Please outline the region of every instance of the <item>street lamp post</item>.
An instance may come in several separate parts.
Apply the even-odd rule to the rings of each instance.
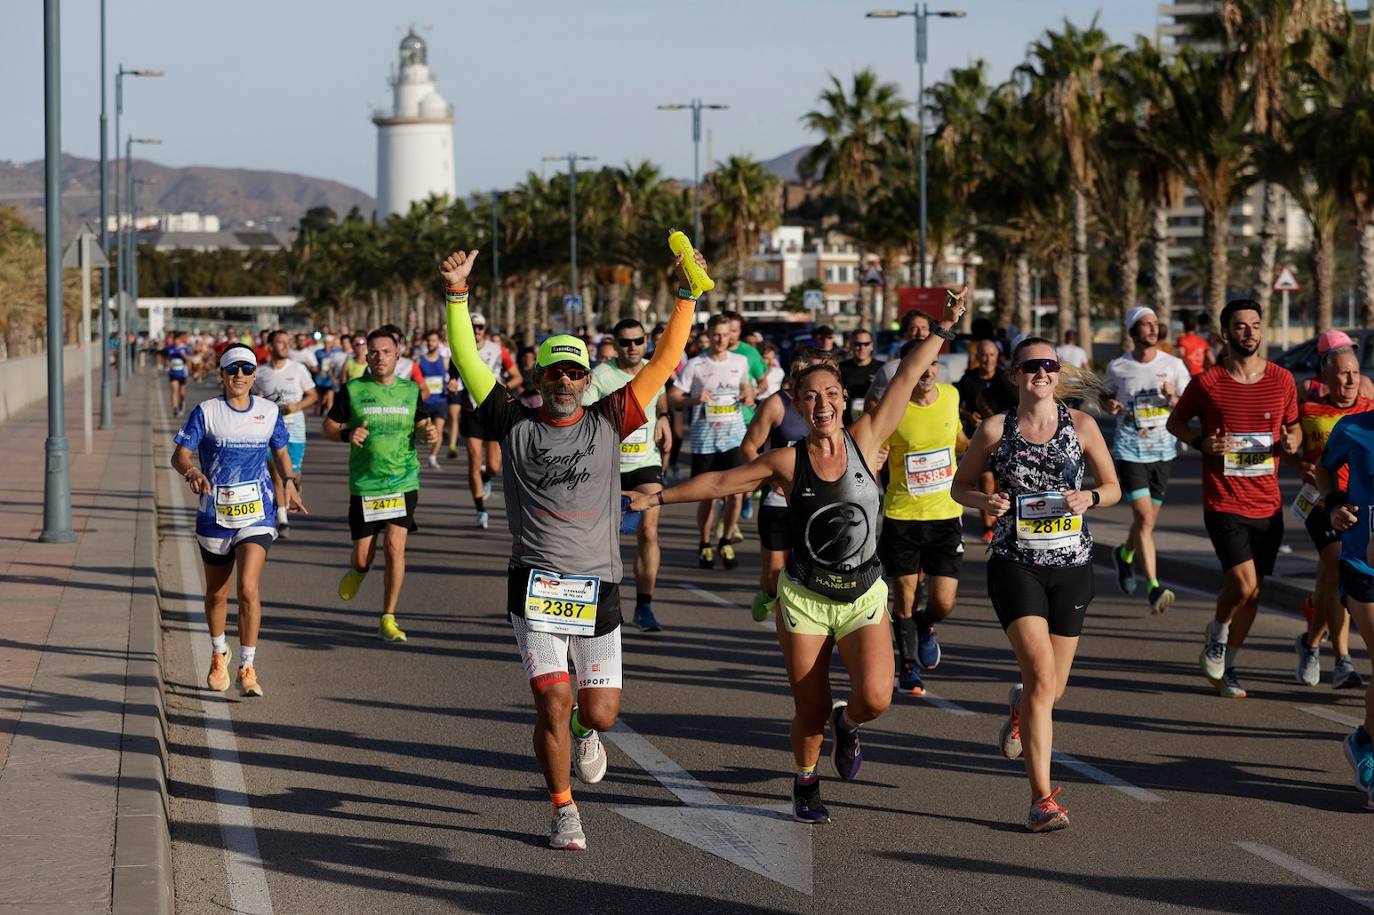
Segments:
[[[693,99],[689,104],[680,103],[660,104],[656,106],[660,110],[690,110],[692,114],[692,130],[694,147],[693,220],[694,229],[693,246],[699,250],[701,246],[700,183],[699,155],[701,136],[701,111],[706,110],[726,110],[730,106],[723,104],[704,104],[701,99]]]
[[[126,69],[120,64],[116,74],[115,153],[119,156],[120,132],[120,121],[123,106],[122,81],[125,76],[148,77],[163,77],[163,71],[155,69]],[[123,225],[121,221],[120,180],[115,180],[115,223],[116,245],[118,249],[117,270],[117,291],[122,292],[126,290]],[[124,336],[124,318],[123,297],[121,299],[119,326],[120,337],[116,352],[117,363],[116,390],[117,396],[123,396],[128,371],[127,360],[127,342]],[[102,90],[102,207],[105,199],[104,181],[108,166],[103,147],[104,99]],[[103,13],[104,5],[102,1],[102,84],[104,72],[103,58],[105,38]],[[108,303],[102,300],[102,314],[108,310]],[[129,165],[127,155],[123,166],[127,169]],[[108,237],[106,236],[106,252],[108,257]],[[102,210],[102,224],[106,220]]]
[[[68,444],[64,429],[63,345],[64,297],[62,260],[61,169],[60,0],[44,0],[45,177],[45,227],[47,347],[48,430],[45,447],[44,521],[39,541],[49,543],[69,543],[75,540],[72,523]]]
[[[576,202],[576,162],[581,161],[596,161],[596,157],[578,155],[570,152],[564,155],[543,157],[543,161],[567,161],[569,170],[570,216],[570,270],[571,294],[575,297],[580,295],[578,284],[577,265]],[[589,331],[591,327],[590,310],[584,301],[582,307]]]
[[[492,294],[494,306],[493,315],[494,321],[505,325],[502,307],[502,294],[500,270],[499,225],[499,192],[493,189],[490,193],[490,201],[492,217],[492,262],[493,284]],[[512,327],[502,326],[500,330],[508,335],[514,331]]]
[[[132,144],[151,145],[161,145],[161,139],[137,138],[131,136],[126,139],[125,154],[125,170],[127,181],[127,197],[130,214],[130,225],[120,257],[121,266],[128,257],[128,271],[123,271],[127,288],[121,297],[118,315],[120,364],[122,373],[126,381],[130,374],[128,337],[130,317],[129,310],[131,300],[136,304],[137,294],[137,244],[136,211],[134,200],[136,183],[148,184],[152,182],[134,178],[131,151]],[[136,310],[131,319],[137,321]]]
[[[918,126],[919,188],[919,267],[920,286],[925,287],[927,280],[927,179],[926,150],[927,142],[924,123],[924,68],[927,58],[927,19],[932,16],[944,18],[962,18],[967,14],[963,11],[955,10],[930,11],[927,3],[917,3],[912,10],[880,10],[867,13],[867,18],[896,18],[909,15],[915,19],[915,54],[918,67],[918,92],[916,101]]]

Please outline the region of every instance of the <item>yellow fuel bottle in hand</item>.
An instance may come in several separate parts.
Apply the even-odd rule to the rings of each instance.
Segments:
[[[669,231],[668,242],[670,249],[674,254],[682,257],[684,269],[692,284],[691,294],[695,297],[714,289],[715,283],[695,261],[693,246],[687,236],[681,230],[673,228]]]

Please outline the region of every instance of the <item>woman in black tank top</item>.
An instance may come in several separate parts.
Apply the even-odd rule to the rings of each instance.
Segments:
[[[900,422],[915,384],[940,351],[942,338],[963,314],[965,291],[949,294],[940,328],[906,356],[879,404],[846,430],[843,423],[849,396],[833,363],[805,367],[793,377],[794,408],[808,426],[806,436],[792,447],[770,450],[737,469],[701,475],[657,494],[634,496],[630,507],[705,500],[750,491],[764,483],[788,493],[787,522],[793,546],[778,584],[778,635],[794,697],[794,714],[790,731],[796,771],[793,793],[795,818],[804,822],[826,822],[829,816],[821,801],[816,769],[827,721],[834,727],[834,763],[840,778],[854,779],[862,762],[857,727],[883,713],[892,699],[894,668],[886,594],[876,555],[876,531],[882,491],[872,471],[881,450]],[[853,686],[848,701],[832,702],[828,673],[832,652],[837,646]]]
[[[1111,456],[1094,418],[1065,406],[1056,396],[1062,369],[1052,343],[1030,336],[1013,350],[1010,374],[1019,394],[1017,406],[981,421],[957,470],[951,491],[954,500],[997,517],[987,568],[989,597],[1016,655],[1023,682],[1011,688],[1009,717],[1000,735],[1002,753],[1012,759],[1024,755],[1032,795],[1027,827],[1034,832],[1067,827],[1067,812],[1055,799],[1059,789],[1051,789],[1052,709],[1065,691],[1087,604],[1092,600],[1091,537],[1082,517],[1088,509],[1115,504],[1121,494]],[[978,477],[987,469],[996,476],[997,492],[982,493]],[[1085,463],[1089,463],[1098,488],[1083,489]]]

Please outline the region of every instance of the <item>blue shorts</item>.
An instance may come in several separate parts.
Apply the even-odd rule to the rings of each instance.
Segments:
[[[287,446],[287,450],[291,463],[293,473],[298,475],[301,471],[306,444],[305,442],[288,442]]]

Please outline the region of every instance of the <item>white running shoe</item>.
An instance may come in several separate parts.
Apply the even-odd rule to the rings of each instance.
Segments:
[[[433,469],[439,469],[439,465],[437,457],[435,454],[430,454],[428,457],[428,462],[429,466]]]
[[[574,770],[579,780],[585,784],[596,784],[604,778],[608,767],[608,757],[597,733],[593,730],[586,738],[574,737]]]
[[[582,826],[579,812],[575,804],[571,803],[558,807],[552,818],[549,842],[551,848],[563,850],[585,850],[588,844]]]
[[[1202,671],[1208,680],[1215,686],[1220,685],[1226,671],[1226,642],[1213,639],[1210,624],[1205,630],[1205,645],[1200,657],[1200,664]]]
[[[478,511],[476,518],[476,527],[480,529],[488,529],[489,523],[489,514],[485,511]]]

